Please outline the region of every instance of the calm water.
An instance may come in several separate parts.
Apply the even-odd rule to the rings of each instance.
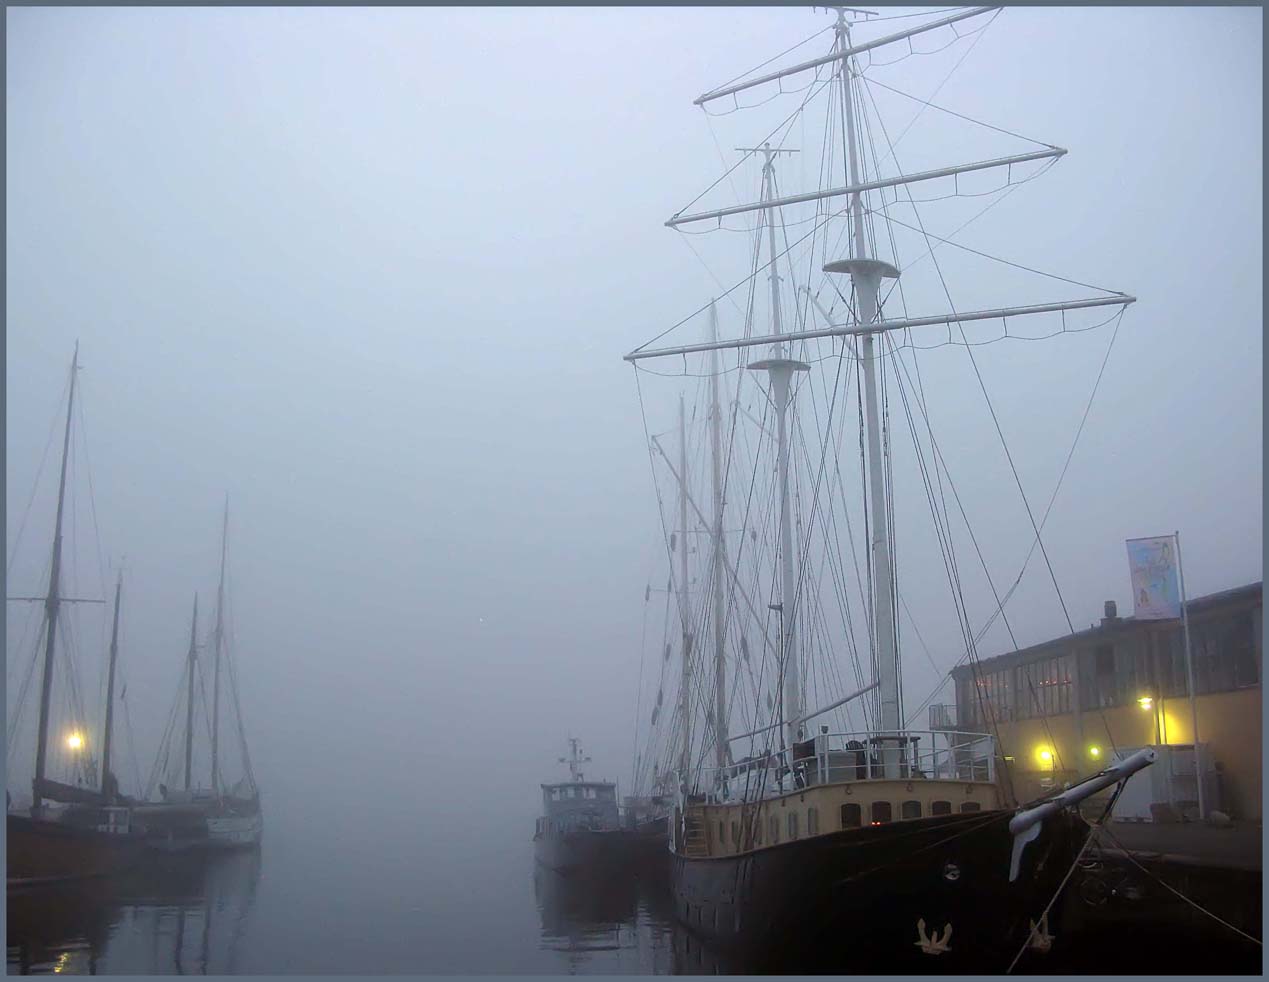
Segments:
[[[719,959],[674,924],[667,910],[668,885],[645,881],[573,882],[533,868],[530,819],[525,830],[463,822],[424,834],[404,812],[379,814],[370,809],[349,826],[332,816],[315,815],[311,822],[272,823],[260,851],[225,855],[202,861],[174,858],[118,880],[8,896],[8,971],[114,974],[348,973],[711,974],[746,969]],[[1166,925],[1151,939],[1134,926],[1130,950],[1124,948],[1125,925],[1084,933],[1039,962],[1028,959],[1026,972],[1192,972],[1184,953],[1201,953],[1202,969],[1258,973],[1261,951],[1205,927],[1188,942]],[[857,971],[884,972],[885,966],[853,966]]]
[[[637,881],[603,885],[575,883],[535,869],[529,832],[482,844],[463,842],[444,855],[417,836],[407,840],[375,839],[370,828],[354,841],[322,842],[312,829],[287,835],[269,828],[260,850],[206,858],[170,857],[117,879],[8,896],[8,971],[131,974],[512,972],[517,973],[664,974],[687,969],[675,959],[675,931],[662,908],[666,889]]]

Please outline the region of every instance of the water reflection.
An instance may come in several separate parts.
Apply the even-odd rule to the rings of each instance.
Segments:
[[[166,974],[226,974],[238,971],[237,956],[254,904],[261,868],[260,850],[209,856],[156,856],[123,876],[7,893],[7,964],[9,973],[105,974],[115,972]]]
[[[673,936],[668,881],[651,870],[640,876],[563,875],[539,866],[534,873],[534,893],[541,919],[540,948],[560,954],[559,970],[571,974],[666,974],[673,971]]]

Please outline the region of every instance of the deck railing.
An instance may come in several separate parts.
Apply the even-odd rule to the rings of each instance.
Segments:
[[[947,730],[916,731],[908,730],[900,732],[821,733],[796,747],[791,763],[787,752],[777,752],[720,769],[711,769],[700,774],[698,787],[709,789],[702,797],[712,803],[754,800],[830,783],[884,779],[995,782],[995,742],[991,735]]]

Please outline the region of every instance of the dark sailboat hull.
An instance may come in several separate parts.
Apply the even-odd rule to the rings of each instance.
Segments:
[[[1024,848],[1016,881],[1009,878],[1013,839],[1007,828],[1012,812],[1002,810],[899,822],[820,835],[732,857],[704,858],[671,857],[675,917],[714,949],[739,957],[754,971],[1004,972],[1027,939],[1032,925],[1056,893],[1090,830],[1082,820],[1065,810],[1046,820],[1038,838]],[[1048,932],[1056,936],[1060,904],[1055,904],[1047,919]]]
[[[10,889],[119,873],[138,863],[145,847],[136,836],[105,833],[48,820],[39,820],[11,813],[6,816],[7,884]]]

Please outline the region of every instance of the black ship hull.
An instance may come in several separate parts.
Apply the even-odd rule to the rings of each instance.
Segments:
[[[621,829],[601,830],[577,828],[553,834],[542,835],[535,839],[535,858],[539,865],[568,876],[582,871],[613,871],[622,868],[629,859],[628,840],[631,833]]]
[[[118,873],[136,864],[143,855],[143,843],[135,836],[101,832],[56,821],[36,819],[9,812],[6,821],[7,888],[14,889]]]
[[[675,918],[722,955],[738,957],[754,971],[883,972],[1004,972],[1030,936],[1032,926],[1058,890],[1090,830],[1083,820],[1065,810],[1046,819],[1038,837],[1023,849],[1016,880],[1009,880],[1014,837],[1007,830],[1012,811],[993,811],[914,820],[819,835],[732,857],[705,858],[671,857]],[[1055,902],[1045,925],[1047,937],[1057,935],[1060,904]]]

